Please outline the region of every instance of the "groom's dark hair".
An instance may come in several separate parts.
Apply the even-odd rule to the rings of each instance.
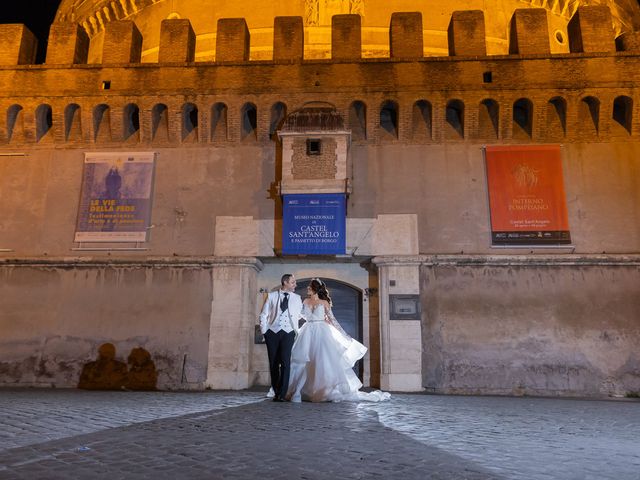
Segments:
[[[281,278],[281,285],[283,285],[287,282],[289,281],[290,277],[294,276],[292,275],[294,274],[283,274]]]

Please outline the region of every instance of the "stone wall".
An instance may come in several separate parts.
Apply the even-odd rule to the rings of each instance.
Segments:
[[[640,356],[637,346],[640,330],[638,323],[640,316],[640,256],[629,257],[599,257],[583,258],[579,256],[527,257],[428,257],[424,259],[421,276],[422,303],[423,379],[428,390],[442,393],[540,395],[623,395],[640,391]]]
[[[116,348],[116,359],[126,364],[132,348],[142,347],[150,353],[158,373],[158,389],[180,389],[203,388],[207,371],[208,340],[212,293],[211,265],[206,262],[176,262],[169,259],[142,262],[90,260],[86,258],[53,261],[0,262],[0,328],[3,333],[0,342],[0,385],[77,387],[83,366],[97,358],[100,345],[111,342]]]
[[[353,173],[353,192],[349,198],[349,218],[373,218],[382,214],[418,214],[419,253],[496,253],[490,243],[490,228],[485,171],[481,145],[425,146],[396,144],[373,146],[352,146],[350,169]],[[280,215],[269,192],[275,177],[274,149],[248,147],[153,149],[159,153],[156,168],[151,231],[144,251],[130,253],[137,256],[206,256],[214,253],[216,218],[220,216],[246,216],[258,219],[278,219]],[[640,251],[640,208],[638,180],[640,176],[640,143],[623,143],[570,144],[563,147],[563,167],[572,245],[561,250],[583,254],[632,253]],[[4,201],[0,205],[2,242],[0,248],[13,250],[4,255],[22,257],[62,257],[70,255],[77,244],[73,243],[84,153],[79,149],[39,150],[24,157],[0,157],[0,189]],[[505,253],[530,253],[522,250],[501,250]]]
[[[358,19],[345,16],[334,24],[335,60],[301,59],[299,43],[282,44],[275,61],[249,61],[249,34],[245,20],[222,19],[218,62],[194,63],[193,31],[185,20],[163,22],[165,42],[160,44],[159,63],[139,64],[143,39],[133,22],[113,21],[102,27],[110,51],[103,64],[87,64],[87,38],[78,28],[55,27],[48,65],[29,65],[34,38],[22,28],[0,26],[0,38],[10,39],[0,62],[0,301],[0,384],[74,386],[83,364],[95,358],[100,343],[113,343],[120,360],[135,346],[147,349],[157,364],[160,388],[222,385],[233,389],[264,381],[264,359],[249,341],[259,282],[259,256],[274,257],[281,223],[278,189],[284,153],[273,130],[274,116],[297,110],[308,102],[330,102],[347,121],[346,129],[361,132],[350,144],[339,144],[339,165],[349,179],[348,226],[358,237],[344,262],[367,264],[373,256],[457,255],[444,262],[422,259],[422,366],[402,366],[432,390],[446,392],[577,394],[595,395],[637,390],[637,365],[638,265],[622,256],[640,252],[640,98],[637,41],[618,42],[625,51],[615,52],[615,43],[599,26],[607,11],[586,9],[574,19],[569,33],[574,53],[550,54],[544,39],[550,35],[538,10],[515,13],[509,55],[484,56],[483,17],[476,12],[454,15],[447,40],[452,57],[423,58],[418,54],[421,30],[416,14],[396,15],[391,22],[392,57],[365,60],[344,39],[359,39]],[[572,245],[550,250],[492,249],[483,145],[560,143]],[[150,236],[141,249],[86,252],[73,242],[84,155],[88,151],[152,151],[157,154]],[[371,378],[392,379],[394,358],[410,343],[412,355],[419,346],[400,337],[408,329],[388,319],[388,306],[383,298],[369,310],[369,329],[387,329],[388,336],[371,334]],[[400,235],[380,218],[411,216],[417,235]],[[260,238],[216,242],[216,231],[236,231],[240,222]],[[218,256],[236,255],[239,244],[256,247],[241,263],[233,259],[212,274]],[[300,20],[285,21],[277,31],[302,40]],[[342,269],[327,261],[323,274],[337,279]],[[602,51],[594,51],[593,36],[604,38]],[[410,251],[393,252],[393,244],[411,244]],[[388,246],[381,251],[359,247],[374,244]],[[514,120],[524,108],[527,125]],[[220,341],[219,332],[228,333],[233,342]],[[277,278],[275,266],[264,278]],[[390,340],[402,347],[389,352]],[[229,313],[242,306],[237,319]]]
[[[267,194],[273,173],[273,153],[254,147],[243,147],[238,149],[206,150],[152,149],[158,153],[156,163],[152,223],[145,251],[130,253],[139,256],[206,256],[213,255],[215,218],[220,215],[249,215],[259,217],[273,217],[273,208]],[[2,248],[12,249],[11,256],[64,257],[70,255],[77,244],[73,243],[84,155],[82,150],[34,150],[26,157],[0,157],[0,188],[3,200],[0,210],[1,214]]]

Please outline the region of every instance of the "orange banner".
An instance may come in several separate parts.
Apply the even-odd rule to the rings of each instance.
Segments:
[[[567,244],[571,243],[563,181],[560,145],[545,145],[543,146],[500,146],[486,147],[486,163],[492,230],[492,243],[496,245],[510,245]]]

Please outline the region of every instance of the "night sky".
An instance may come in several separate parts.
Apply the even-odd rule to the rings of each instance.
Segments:
[[[23,23],[38,37],[39,41],[37,62],[40,63],[44,61],[44,56],[49,29],[61,0],[16,0],[14,1],[4,0],[0,12],[0,23]]]

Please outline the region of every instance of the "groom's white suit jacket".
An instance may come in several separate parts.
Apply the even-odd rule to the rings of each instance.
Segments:
[[[261,334],[265,334],[269,328],[276,320],[280,313],[280,303],[284,296],[282,290],[277,290],[269,293],[263,307],[259,318],[260,322]],[[288,314],[289,320],[293,329],[297,335],[299,328],[298,324],[301,317],[302,305],[301,297],[294,292],[289,293],[288,310]]]

